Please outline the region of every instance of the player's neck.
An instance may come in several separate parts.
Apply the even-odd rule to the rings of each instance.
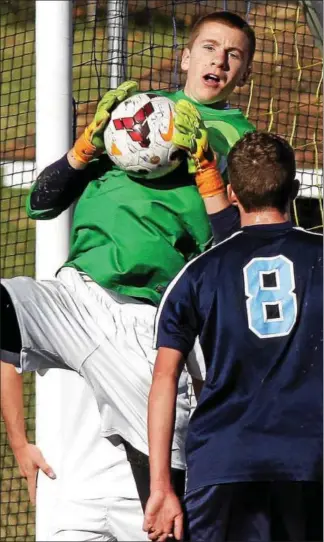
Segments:
[[[205,106],[210,108],[219,110],[223,110],[228,108],[228,101],[224,100],[217,102],[212,103],[204,104],[198,100],[193,96],[191,94],[187,87],[185,86],[183,90],[184,95],[187,97],[195,103],[199,104],[200,105],[205,105]]]
[[[283,213],[276,209],[264,209],[266,210],[254,211],[247,213],[245,211],[241,211],[241,227],[248,226],[257,225],[276,224],[283,223],[289,221],[290,217],[288,212]]]

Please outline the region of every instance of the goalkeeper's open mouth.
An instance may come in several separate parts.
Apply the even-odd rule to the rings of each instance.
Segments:
[[[218,88],[221,82],[221,80],[219,76],[213,73],[208,73],[203,76],[204,85],[205,83],[208,87],[217,88]]]

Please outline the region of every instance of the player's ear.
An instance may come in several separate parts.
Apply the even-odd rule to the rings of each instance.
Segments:
[[[230,204],[232,205],[236,205],[237,207],[238,201],[236,195],[232,188],[231,184],[229,183],[226,188],[227,192],[227,196]]]
[[[297,197],[300,186],[300,183],[298,179],[295,179],[293,182],[291,196],[291,200],[293,200]]]
[[[190,59],[190,52],[189,48],[186,47],[183,52],[182,57],[181,64],[181,68],[184,72],[188,71],[189,67]]]

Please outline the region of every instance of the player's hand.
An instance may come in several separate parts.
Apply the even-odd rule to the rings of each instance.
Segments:
[[[223,180],[220,173],[217,168],[217,162],[216,157],[208,142],[208,132],[199,112],[195,106],[186,100],[182,99],[175,104],[175,129],[172,141],[178,147],[186,151],[189,157],[188,168],[190,173],[194,173],[197,186],[200,193],[203,198],[215,196],[219,194],[224,194],[225,190]]]
[[[143,530],[148,533],[149,540],[163,542],[169,538],[173,537],[177,540],[181,540],[183,533],[183,511],[179,500],[175,493],[171,490],[167,491],[159,490],[155,490],[150,496],[146,505],[143,527]]]
[[[109,90],[103,97],[98,104],[96,112],[93,120],[78,139],[75,144],[72,151],[74,158],[83,163],[86,164],[96,156],[100,154],[104,149],[103,133],[110,119],[111,112],[118,104],[126,99],[138,90],[138,83],[134,81],[126,81],[113,90]]]
[[[184,98],[175,104],[175,129],[172,141],[178,147],[186,151],[190,157],[194,160],[195,164],[198,170],[203,158],[207,156],[211,161],[214,158],[213,153],[209,147],[208,140],[208,133],[200,114],[196,107]]]
[[[138,90],[138,84],[134,81],[126,81],[120,85],[117,89],[108,91],[99,102],[93,121],[87,128],[89,140],[97,149],[104,149],[103,132],[107,125],[110,118],[111,111],[121,102],[129,97]]]
[[[51,479],[55,479],[56,476],[51,467],[46,462],[41,452],[37,446],[27,443],[24,446],[14,450],[14,454],[18,464],[20,473],[22,477],[26,478],[30,500],[32,504],[36,504],[36,487],[37,473],[39,469]]]

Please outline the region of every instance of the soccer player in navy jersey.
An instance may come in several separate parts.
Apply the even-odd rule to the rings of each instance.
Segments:
[[[185,531],[184,539],[196,542],[249,541],[322,541],[322,382],[323,376],[322,341],[323,257],[322,236],[294,227],[289,219],[289,204],[298,191],[294,153],[287,142],[274,134],[257,132],[247,134],[233,147],[228,156],[229,200],[239,209],[241,229],[185,266],[170,284],[160,304],[156,323],[158,352],[150,395],[148,416],[151,478],[151,495],[147,504],[144,525],[150,539],[161,542],[173,535],[178,541]],[[198,335],[206,363],[206,379],[189,425],[186,447],[188,478],[184,512],[170,481],[170,446],[173,430],[177,382],[184,362]]]

